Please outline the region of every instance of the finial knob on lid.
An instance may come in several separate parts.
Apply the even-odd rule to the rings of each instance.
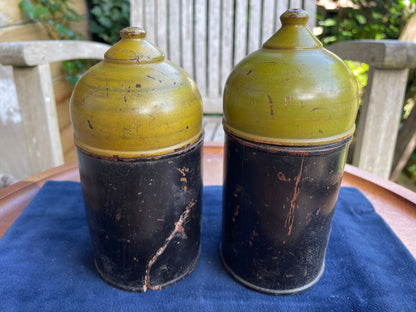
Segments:
[[[282,25],[306,25],[307,22],[309,18],[309,14],[301,9],[289,9],[280,16],[280,19],[282,23]]]
[[[146,36],[146,31],[143,29],[139,27],[126,27],[120,31],[120,34],[123,39],[144,39]]]

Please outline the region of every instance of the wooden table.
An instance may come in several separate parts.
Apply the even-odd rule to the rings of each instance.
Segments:
[[[342,186],[351,186],[359,188],[371,202],[377,211],[384,219],[403,242],[416,259],[416,193],[390,181],[383,179],[352,166],[347,165],[345,169]],[[69,163],[58,167],[53,168],[16,183],[7,188],[0,190],[0,237],[4,234],[37,193],[44,183],[48,180],[63,181],[61,180],[79,181],[79,175],[77,163]],[[204,145],[203,174],[204,185],[222,185],[223,163],[223,143],[211,143],[209,142]]]

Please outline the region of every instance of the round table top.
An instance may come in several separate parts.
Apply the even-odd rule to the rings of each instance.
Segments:
[[[367,198],[373,205],[375,209],[384,219],[416,259],[416,193],[409,190],[393,182],[386,180],[364,171],[350,165],[346,165],[342,182],[342,186],[348,186],[357,187]],[[62,180],[79,181],[79,173],[77,163],[73,162],[36,174],[24,180],[18,182],[4,189],[0,190],[0,238],[7,230],[12,225],[14,221],[26,207],[42,186],[47,180],[64,181]],[[222,185],[223,163],[223,143],[206,143],[204,146],[203,169],[204,167],[203,177],[204,185]]]

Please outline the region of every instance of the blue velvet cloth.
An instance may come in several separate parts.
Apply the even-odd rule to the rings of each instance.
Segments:
[[[416,261],[376,212],[372,206],[358,190],[353,188],[341,188],[326,258],[326,268],[322,279],[311,289],[296,295],[279,297],[257,293],[239,284],[226,273],[221,264],[218,253],[221,225],[221,186],[204,187],[202,254],[196,269],[182,281],[164,290],[132,293],[116,289],[102,281],[94,267],[80,184],[73,182],[48,182],[0,241],[0,311],[216,311],[412,311],[416,311]]]

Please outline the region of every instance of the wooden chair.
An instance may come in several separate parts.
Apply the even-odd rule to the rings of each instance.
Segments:
[[[390,177],[397,138],[399,132],[400,120],[409,70],[416,67],[416,43],[394,40],[354,40],[334,43],[328,48],[343,59],[364,62],[370,65],[368,81],[364,96],[362,109],[358,126],[353,158],[353,165],[387,179]]]
[[[37,173],[64,163],[61,141],[56,110],[55,96],[53,91],[50,68],[50,63],[76,59],[103,59],[104,53],[110,46],[104,44],[84,41],[32,41],[0,43],[0,64],[12,66],[17,95],[24,132],[24,143],[28,157],[30,169],[27,175]],[[0,140],[5,138],[0,136]]]

